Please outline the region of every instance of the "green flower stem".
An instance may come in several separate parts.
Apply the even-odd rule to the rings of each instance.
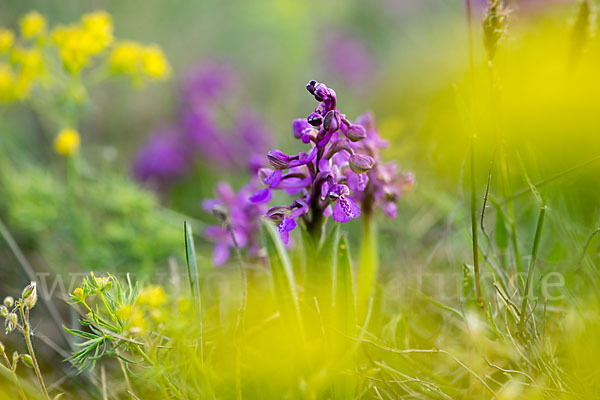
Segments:
[[[44,397],[46,400],[50,400],[50,397],[46,388],[35,354],[31,340],[31,330],[29,320],[25,316],[24,307],[21,305],[19,309],[24,324],[23,335],[25,339],[29,354],[31,356],[34,370]]]
[[[83,299],[81,302],[89,312],[93,315],[97,317],[98,323],[102,325],[106,328],[115,331],[118,329],[107,322],[98,314],[91,309]]]
[[[362,218],[362,241],[360,251],[360,265],[358,273],[357,295],[361,309],[368,304],[369,299],[373,292],[377,278],[378,270],[377,234],[376,223],[372,211],[364,208]]]

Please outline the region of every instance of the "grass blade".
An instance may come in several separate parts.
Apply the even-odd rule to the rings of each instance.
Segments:
[[[546,210],[546,206],[542,205],[539,215],[536,229],[531,258],[527,279],[524,290],[523,298],[521,307],[521,311],[519,323],[519,331],[522,332],[526,321],[527,311],[527,304],[530,287],[533,276],[533,272],[535,265],[537,257],[539,246],[541,238],[541,233],[545,217]]]
[[[333,302],[334,318],[336,322],[336,326],[342,333],[342,337],[335,341],[338,347],[336,350],[336,358],[344,355],[353,345],[353,339],[356,335],[356,307],[354,287],[352,276],[352,271],[349,252],[345,236],[343,234],[338,242],[334,265],[333,276]],[[336,381],[334,387],[335,398],[345,399],[354,398],[354,391],[356,382],[352,375],[346,374],[342,374]]]
[[[304,340],[304,333],[294,273],[287,251],[275,227],[268,221],[263,221],[264,233],[264,241],[267,252],[272,275],[272,283],[274,292],[280,303],[282,316],[292,327],[291,332],[300,334],[300,339]]]
[[[335,315],[341,329],[347,335],[354,335],[354,331],[356,326],[356,309],[355,296],[350,257],[345,236],[343,234],[337,247],[336,262],[335,261],[333,294]]]
[[[188,277],[191,293],[193,297],[195,309],[199,312],[201,305],[200,297],[199,280],[194,243],[192,234],[192,230],[188,222],[184,220],[184,231],[185,249]]]

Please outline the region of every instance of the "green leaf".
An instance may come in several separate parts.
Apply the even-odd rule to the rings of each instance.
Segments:
[[[340,233],[340,223],[334,222],[321,242],[316,251],[305,254],[308,259],[305,285],[304,285],[308,304],[313,304],[313,297],[317,299],[321,313],[327,315],[331,309],[333,302],[332,294],[333,292],[333,280],[336,258],[336,253],[338,245]]]
[[[191,228],[187,221],[184,221],[184,230],[185,248],[188,277],[191,291],[194,301],[195,310],[200,310],[201,305],[199,284],[198,271],[196,261],[195,247]]]
[[[362,317],[373,293],[376,285],[378,271],[377,232],[374,215],[363,215],[363,227],[360,251],[360,262],[358,270],[357,293],[357,299],[361,316]]]
[[[333,294],[335,315],[343,332],[347,335],[353,336],[356,325],[356,309],[355,294],[350,257],[345,236],[342,234],[337,247],[337,252],[335,260]]]
[[[273,290],[281,305],[282,318],[291,324],[293,333],[300,334],[302,339],[304,334],[294,273],[286,248],[273,224],[269,221],[263,221],[264,240],[271,270]]]

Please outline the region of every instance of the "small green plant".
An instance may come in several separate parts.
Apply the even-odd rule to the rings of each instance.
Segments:
[[[7,296],[0,308],[0,314],[5,320],[5,330],[6,334],[16,331],[20,332],[24,338],[27,346],[28,354],[22,354],[14,353],[11,362],[6,353],[4,345],[0,344],[0,352],[3,358],[6,368],[11,374],[15,384],[22,399],[27,399],[20,384],[16,372],[17,366],[19,361],[33,369],[38,380],[40,391],[42,392],[44,399],[50,399],[35,353],[32,341],[32,331],[30,319],[30,311],[36,304],[38,299],[36,283],[33,282],[25,287],[20,298],[15,301],[13,297]]]

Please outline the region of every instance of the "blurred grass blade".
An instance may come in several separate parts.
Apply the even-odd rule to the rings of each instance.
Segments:
[[[345,236],[343,234],[337,247],[337,252],[335,265],[333,294],[335,314],[341,329],[347,335],[354,335],[356,324],[355,296],[350,258]]]
[[[502,208],[496,201],[492,200],[492,204],[494,205],[496,212],[495,240],[497,245],[499,249],[503,250],[507,249],[508,245],[508,232],[506,226],[506,217]]]
[[[377,246],[377,236],[375,218],[370,214],[363,215],[363,225],[362,238],[360,252],[360,263],[358,271],[357,292],[357,299],[359,307],[359,311],[362,316],[372,294],[376,283],[378,269]]]
[[[304,340],[304,333],[295,279],[293,269],[286,249],[274,225],[268,221],[263,221],[264,241],[267,252],[272,275],[272,282],[275,295],[280,302],[281,308],[282,318],[292,325],[291,333],[300,334],[300,339]]]
[[[184,228],[185,248],[187,269],[191,292],[194,302],[195,309],[199,311],[201,306],[198,271],[197,267],[195,250],[191,227],[187,221],[184,221]]]
[[[342,336],[334,342],[338,347],[335,354],[336,358],[342,357],[348,350],[352,348],[353,341],[356,334],[356,308],[355,297],[350,258],[346,240],[343,234],[338,243],[334,266],[333,292],[334,310],[334,314],[337,327],[341,332]],[[335,398],[344,399],[354,398],[354,389],[356,385],[356,381],[351,374],[341,374],[334,384],[334,388]]]
[[[535,235],[532,251],[531,260],[524,290],[523,298],[521,307],[521,311],[519,323],[519,331],[523,332],[527,317],[527,306],[528,298],[536,260],[541,239],[541,234],[545,217],[546,210],[546,206],[542,205],[540,209]]]

